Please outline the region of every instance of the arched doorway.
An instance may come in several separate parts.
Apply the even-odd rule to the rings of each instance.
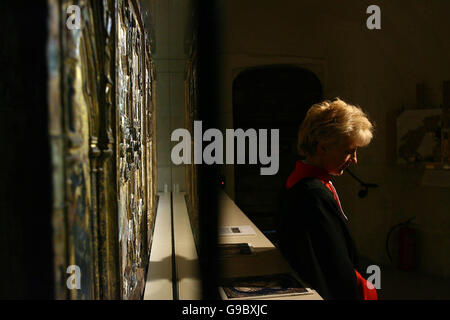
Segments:
[[[233,82],[233,121],[235,129],[240,128],[245,130],[249,128],[260,129],[279,129],[280,136],[279,147],[280,156],[278,174],[271,176],[260,176],[260,165],[235,165],[235,202],[249,217],[254,223],[270,237],[275,226],[274,218],[278,208],[278,201],[279,193],[287,177],[293,169],[298,158],[296,150],[296,144],[298,127],[310,106],[322,99],[322,85],[316,75],[310,71],[300,67],[285,65],[276,65],[251,68],[240,73]]]

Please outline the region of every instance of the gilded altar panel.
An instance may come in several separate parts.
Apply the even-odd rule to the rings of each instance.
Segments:
[[[143,27],[137,2],[124,0],[82,1],[49,0],[48,82],[49,98],[49,127],[53,173],[53,227],[55,278],[55,296],[59,299],[140,299],[144,287],[155,208],[155,183],[156,179],[153,136],[154,128],[153,73],[150,48]],[[69,6],[77,6],[81,15],[81,26],[74,29],[66,27]],[[81,272],[80,283],[67,281],[75,266]]]
[[[193,128],[194,121],[198,119],[198,104],[197,65],[197,53],[195,41],[191,47],[189,60],[187,64],[185,79],[185,125],[192,137],[194,135]],[[191,163],[186,165],[186,201],[188,209],[188,212],[195,240],[198,246],[199,236],[199,197],[198,174],[198,165],[194,164],[193,153],[191,155]],[[194,144],[191,140],[191,150],[194,150]]]
[[[147,75],[150,71],[151,65],[145,56],[148,49],[145,34],[140,16],[140,9],[134,1],[119,0],[116,2],[117,64],[116,76],[117,88],[116,94],[118,103],[116,112],[118,121],[117,125],[118,139],[117,147],[118,179],[118,204],[120,265],[122,278],[122,298],[127,299],[139,299],[143,292],[145,281],[145,271],[148,264],[149,232],[149,223],[152,223],[154,210],[152,200],[154,190],[149,188],[153,173],[151,164],[149,139],[151,132],[148,126],[151,111],[148,97],[151,79]]]

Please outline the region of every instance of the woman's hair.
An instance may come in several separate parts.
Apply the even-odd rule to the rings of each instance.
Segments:
[[[305,156],[310,156],[314,155],[318,141],[326,144],[337,143],[341,142],[343,138],[348,137],[352,139],[358,146],[365,146],[369,144],[373,136],[373,131],[374,127],[360,107],[349,104],[337,98],[331,102],[327,100],[313,105],[308,111],[299,129],[297,146],[299,154]]]

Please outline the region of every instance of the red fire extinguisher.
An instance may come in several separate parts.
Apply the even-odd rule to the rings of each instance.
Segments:
[[[396,230],[398,230],[398,268],[405,271],[410,271],[414,269],[416,265],[417,239],[417,234],[416,230],[413,226],[412,222],[415,218],[414,216],[406,221],[398,224],[392,227],[389,232],[387,237],[386,246],[388,256],[391,262],[393,263],[389,248],[389,240],[392,233]]]

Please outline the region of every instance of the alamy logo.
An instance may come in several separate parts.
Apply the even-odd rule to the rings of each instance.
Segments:
[[[66,13],[71,15],[67,18],[66,23],[66,25],[69,30],[79,30],[81,27],[81,11],[79,6],[75,5],[71,5],[67,7]]]
[[[226,129],[225,138],[226,143],[225,156],[225,164],[234,164],[235,158],[235,140],[237,143],[237,164],[245,164],[247,154],[246,151],[246,142],[248,139],[248,152],[249,164],[258,164],[258,155],[260,164],[269,166],[260,168],[260,175],[273,175],[277,173],[279,168],[279,129],[270,129],[270,136],[271,154],[268,154],[268,129],[259,129],[258,132],[254,129],[249,129],[245,131],[242,129]],[[212,128],[202,132],[202,121],[194,121],[194,135],[193,139],[194,151],[194,164],[224,164],[224,148],[223,146],[224,138],[220,130]],[[173,131],[171,137],[171,141],[179,141],[179,143],[173,147],[171,154],[171,159],[174,164],[191,164],[191,136],[189,130],[180,128]],[[203,150],[202,145],[203,141],[211,141]]]
[[[370,286],[372,286],[377,289],[381,289],[381,274],[380,267],[376,265],[371,265],[367,267],[366,272],[368,274],[372,274],[368,277],[367,282],[367,287],[370,289],[374,289]]]
[[[66,273],[71,274],[67,280],[66,283],[67,287],[69,290],[76,289],[81,289],[81,271],[79,266],[75,265],[71,265],[67,268]]]
[[[381,29],[381,10],[379,6],[375,5],[371,5],[367,8],[366,13],[368,14],[372,14],[367,18],[366,25],[369,30],[377,29]]]

